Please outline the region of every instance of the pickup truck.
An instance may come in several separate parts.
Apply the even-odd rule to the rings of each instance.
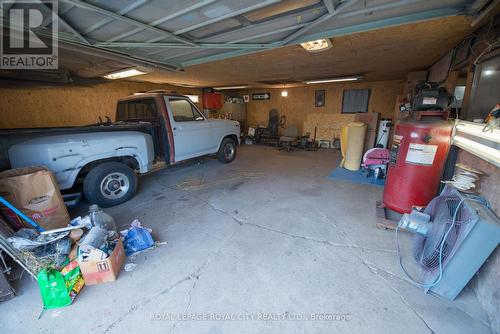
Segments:
[[[95,125],[72,127],[0,130],[2,150],[0,160],[0,166],[4,168],[14,168],[38,165],[47,166],[54,174],[61,190],[71,189],[78,183],[83,183],[83,192],[89,201],[103,207],[113,206],[126,201],[133,197],[137,188],[137,175],[146,173],[193,158],[215,154],[220,162],[229,163],[235,159],[240,137],[240,125],[237,121],[207,119],[191,101],[188,97],[160,92],[138,93],[118,101],[115,122],[107,121]]]

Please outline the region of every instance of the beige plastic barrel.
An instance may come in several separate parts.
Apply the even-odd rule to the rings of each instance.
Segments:
[[[364,141],[367,127],[365,123],[358,122],[348,123],[347,138],[347,142],[343,167],[349,170],[355,171],[359,170],[363,153]]]
[[[344,126],[343,128],[342,126],[340,137],[340,144],[342,156],[342,160],[340,164],[340,167],[343,167],[345,162],[346,151],[347,147],[347,142],[348,126]]]

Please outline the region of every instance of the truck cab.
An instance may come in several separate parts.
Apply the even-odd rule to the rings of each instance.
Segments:
[[[180,95],[152,92],[146,93],[137,93],[132,96],[118,101],[116,117],[116,121],[131,122],[150,122],[157,126],[158,130],[159,147],[165,161],[170,164],[205,155],[213,154],[217,152],[225,138],[231,138],[237,146],[239,142],[240,125],[237,121],[228,120],[208,119],[188,97]],[[227,158],[232,159],[236,149],[235,147],[228,151]]]

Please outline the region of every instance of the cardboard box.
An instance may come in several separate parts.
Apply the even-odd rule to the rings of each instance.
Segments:
[[[375,146],[375,144],[377,133],[377,129],[380,113],[376,112],[372,112],[370,113],[356,113],[355,120],[357,122],[361,122],[367,124],[367,131],[365,137],[364,147],[363,152],[365,152]]]
[[[0,173],[0,195],[43,228],[47,230],[64,227],[69,223],[70,218],[59,189],[58,185],[52,172],[43,167],[26,167],[15,169],[7,170]],[[33,227],[7,207],[0,205],[0,210],[14,229],[18,230],[24,227],[31,228]]]
[[[94,261],[78,262],[86,285],[92,285],[115,281],[120,271],[125,259],[125,252],[123,244],[121,240],[119,240],[111,255],[106,260]]]

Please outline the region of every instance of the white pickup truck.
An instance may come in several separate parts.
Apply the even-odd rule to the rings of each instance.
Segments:
[[[229,163],[235,159],[240,137],[240,124],[236,121],[207,119],[187,97],[165,93],[153,92],[149,93],[138,93],[118,101],[115,122],[107,122],[89,126],[33,129],[21,129],[1,130],[3,154],[3,168],[10,163],[11,168],[39,165],[47,166],[54,174],[61,190],[73,188],[76,183],[83,183],[83,192],[88,200],[103,207],[113,206],[126,201],[135,195],[137,187],[137,174],[144,174],[164,165],[173,164],[200,156],[215,154],[221,162]]]

